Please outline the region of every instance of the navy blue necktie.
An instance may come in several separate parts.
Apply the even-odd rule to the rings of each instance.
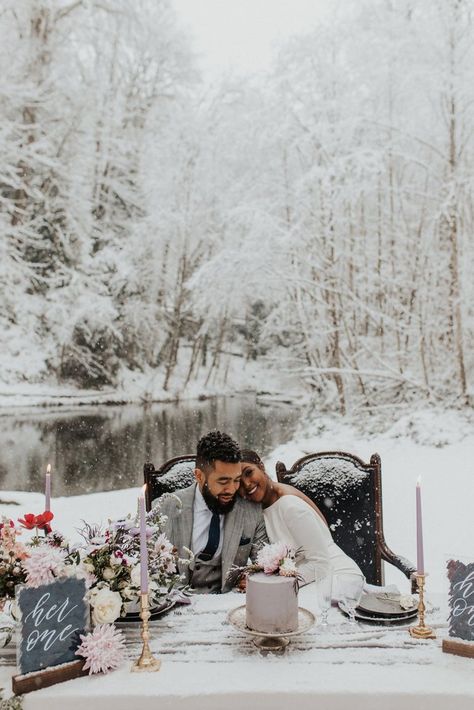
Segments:
[[[209,528],[209,537],[205,548],[198,556],[198,558],[204,561],[210,561],[218,549],[220,540],[220,518],[218,512],[214,512],[213,511]]]

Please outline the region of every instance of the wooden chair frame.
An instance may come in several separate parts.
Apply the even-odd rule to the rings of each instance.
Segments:
[[[147,511],[151,510],[152,501],[158,496],[153,495],[155,488],[155,481],[166,474],[175,464],[189,461],[195,462],[196,457],[194,453],[181,456],[175,457],[165,462],[159,469],[155,469],[154,465],[150,462],[144,463],[144,481],[146,486],[145,497],[145,503]]]
[[[383,528],[382,492],[381,473],[381,457],[376,453],[372,455],[368,464],[364,462],[355,455],[339,451],[326,451],[307,455],[297,460],[290,469],[286,469],[285,464],[280,461],[276,464],[277,480],[282,483],[288,483],[291,476],[298,473],[307,462],[327,458],[340,458],[356,465],[360,468],[368,472],[372,483],[373,497],[375,508],[375,538],[376,542],[375,557],[375,565],[376,575],[375,584],[382,585],[384,581],[383,561],[390,563],[400,570],[406,577],[412,581],[412,590],[414,586],[413,574],[416,568],[405,558],[395,554],[386,543]]]

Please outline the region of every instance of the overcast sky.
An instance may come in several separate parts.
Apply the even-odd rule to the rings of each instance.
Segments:
[[[230,70],[240,73],[251,73],[264,71],[269,67],[274,46],[281,41],[315,26],[334,4],[337,4],[337,0],[174,0],[175,7],[184,24],[194,40],[196,50],[200,56],[201,67],[210,79]]]

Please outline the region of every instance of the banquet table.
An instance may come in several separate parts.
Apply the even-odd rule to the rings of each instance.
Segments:
[[[190,606],[177,606],[151,624],[151,649],[163,663],[158,673],[130,673],[130,666],[140,653],[139,625],[121,624],[127,638],[128,661],[122,668],[109,674],[83,677],[27,694],[23,700],[23,710],[110,710],[172,710],[241,710],[245,709],[282,710],[292,706],[296,709],[355,710],[472,710],[474,706],[474,660],[442,653],[441,642],[447,635],[447,615],[446,600],[440,596],[431,598],[433,606],[426,620],[437,632],[437,640],[415,640],[407,632],[408,625],[386,626],[359,623],[352,629],[337,607],[330,610],[328,631],[317,625],[291,640],[284,652],[263,654],[254,645],[251,637],[235,629],[227,620],[227,612],[243,604],[246,598],[233,592],[225,595],[194,596]],[[7,689],[11,686],[10,678],[16,672],[14,648],[11,644],[2,654],[0,681]],[[300,590],[300,606],[317,613],[313,584]]]

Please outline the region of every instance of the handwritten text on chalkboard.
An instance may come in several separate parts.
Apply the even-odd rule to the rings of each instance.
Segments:
[[[456,560],[450,560],[448,564],[448,576],[450,580],[450,586],[449,605],[450,609],[449,622],[449,635],[465,640],[474,641],[474,563],[466,564]]]
[[[88,604],[84,600],[86,590],[84,580],[71,578],[67,578],[36,588],[22,587],[18,594],[18,602],[22,616],[21,627],[21,640],[19,645],[18,662],[21,674],[76,660],[75,651],[80,643],[79,634],[84,633],[88,626],[89,612]]]

